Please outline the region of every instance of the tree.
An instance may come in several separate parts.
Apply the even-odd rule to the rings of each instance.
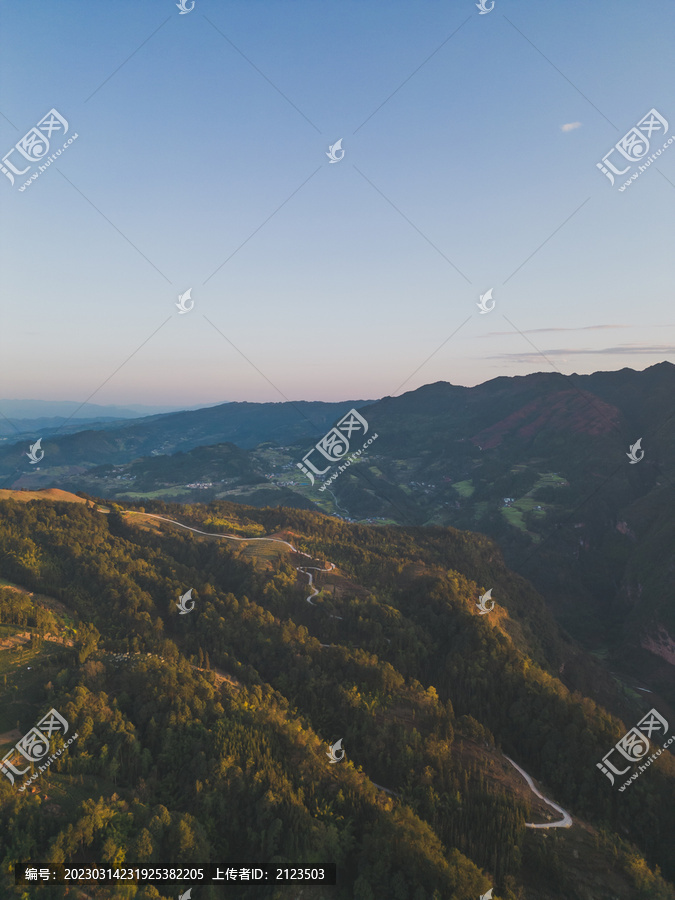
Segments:
[[[101,636],[96,627],[92,624],[86,623],[79,629],[77,639],[75,645],[78,655],[79,664],[83,664],[86,660],[96,649]]]
[[[140,832],[135,842],[134,855],[139,862],[146,863],[150,861],[153,855],[154,849],[151,835],[147,828],[143,828]]]

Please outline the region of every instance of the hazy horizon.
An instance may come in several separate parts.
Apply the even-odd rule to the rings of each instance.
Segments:
[[[392,395],[383,395],[379,397],[368,397],[346,396],[328,401],[306,397],[291,397],[286,400],[251,400],[221,399],[192,403],[188,406],[178,406],[162,407],[150,404],[127,403],[122,400],[114,401],[109,404],[86,403],[82,406],[82,401],[63,398],[51,400],[32,398],[0,398],[0,413],[7,412],[7,404],[71,404],[79,408],[77,418],[86,418],[93,414],[86,411],[92,408],[99,410],[114,409],[126,409],[135,411],[138,417],[208,408],[229,403],[249,402],[254,403],[319,402],[340,403],[352,400],[356,402],[373,403]],[[639,369],[625,366],[615,369],[599,369],[592,372],[552,373],[572,376],[603,373],[604,374],[626,370],[641,372],[665,362],[672,364],[669,360],[662,360]],[[499,377],[525,377],[518,375],[497,376],[472,384],[463,385],[443,379],[418,385],[414,388],[403,390],[402,394],[407,393],[432,384],[445,383],[458,387],[473,388],[490,382]],[[537,372],[530,372],[525,375],[553,374],[542,370]],[[60,415],[54,412],[53,416]]]

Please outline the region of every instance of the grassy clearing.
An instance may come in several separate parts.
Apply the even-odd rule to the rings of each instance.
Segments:
[[[540,487],[548,485],[556,485],[565,483],[565,479],[556,473],[539,473],[539,479],[535,486],[531,490],[535,490]]]
[[[278,556],[291,552],[289,548],[282,544],[264,541],[254,542],[242,545],[242,555],[245,557],[266,562],[276,560]]]
[[[181,496],[192,496],[193,490],[179,486],[174,488],[164,488],[159,490],[147,492],[126,492],[117,494],[116,499],[122,500],[126,499],[131,500],[158,499],[172,499]]]
[[[514,506],[509,507],[503,507],[500,511],[509,524],[517,528],[522,531],[527,531],[523,517],[522,512]]]
[[[514,501],[510,506],[501,508],[502,513],[507,522],[522,531],[529,533],[534,541],[538,543],[539,537],[528,531],[524,520],[523,513],[530,513],[538,519],[544,519],[551,504],[544,503],[540,500],[534,499],[532,495],[540,488],[546,486],[565,484],[565,479],[554,473],[538,473],[539,477],[534,486],[520,498]],[[513,473],[524,470],[527,466],[519,465],[512,468]]]
[[[516,501],[512,506],[523,512],[527,512],[538,518],[546,517],[547,505],[527,496]],[[537,509],[536,507],[541,507],[541,509]]]
[[[23,502],[28,502],[31,500],[42,500],[74,502],[82,504],[88,502],[83,498],[79,497],[72,493],[54,488],[49,488],[34,491],[2,489],[0,491],[0,500],[11,499]]]
[[[516,507],[522,511],[529,511],[534,510],[535,507],[542,505],[539,502],[527,496],[526,496],[514,502],[513,506]]]
[[[467,481],[457,482],[452,485],[453,489],[457,491],[459,495],[463,498],[468,498],[472,496],[475,490],[475,489],[471,480],[465,480]]]

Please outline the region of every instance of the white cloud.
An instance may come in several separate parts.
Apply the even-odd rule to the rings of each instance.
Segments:
[[[561,129],[564,133],[581,127],[582,122],[572,122],[561,125]]]

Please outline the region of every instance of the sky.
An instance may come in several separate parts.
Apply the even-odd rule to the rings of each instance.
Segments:
[[[53,109],[69,126],[52,117],[49,154],[78,135],[24,190],[19,190],[42,163],[12,152],[16,183],[0,173],[0,258],[4,301],[0,309],[0,397],[179,407],[239,400],[254,401],[376,399],[442,380],[465,385],[534,372],[587,373],[675,361],[672,240],[675,223],[675,141],[622,191],[618,188],[675,133],[674,4],[633,4],[625,0],[499,0],[483,15],[472,0],[364,0],[335,3],[300,0],[198,0],[182,15],[175,0],[101,2],[1,0],[0,151],[3,157]],[[596,166],[653,109],[649,154],[640,162],[614,152],[615,185]],[[191,309],[181,314],[175,304],[189,288]]]

